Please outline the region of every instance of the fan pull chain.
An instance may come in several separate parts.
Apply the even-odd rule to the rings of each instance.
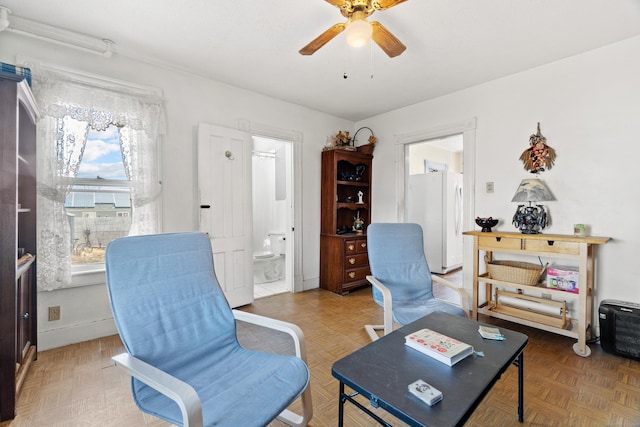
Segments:
[[[373,65],[373,42],[370,41],[369,43],[370,47],[370,79],[372,79],[374,78]]]
[[[348,46],[346,40],[345,41],[344,46],[343,65],[343,78],[346,80],[348,78],[347,67],[348,57],[347,59],[348,51]]]

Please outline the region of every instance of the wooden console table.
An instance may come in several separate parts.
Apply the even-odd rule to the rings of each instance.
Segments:
[[[541,329],[577,339],[573,347],[574,353],[587,358],[591,352],[586,343],[591,336],[591,328],[593,305],[595,246],[606,244],[611,238],[590,236],[580,237],[569,235],[547,234],[524,234],[517,232],[493,232],[467,231],[462,234],[474,236],[473,286],[472,317],[477,320],[479,313]],[[485,252],[487,261],[492,261],[494,252],[500,253],[552,258],[562,260],[570,260],[572,264],[576,263],[579,270],[578,286],[579,290],[577,294],[560,290],[538,286],[532,286],[492,279],[487,273],[480,274],[479,269],[481,252]],[[575,301],[573,312],[574,318],[569,319],[565,327],[553,326],[553,322],[541,322],[534,317],[543,315],[530,315],[527,311],[515,309],[509,313],[492,309],[495,307],[494,292],[495,287],[512,290],[522,294],[539,293],[550,294],[554,300],[562,299]],[[481,282],[485,284],[485,301],[479,301],[479,287]]]

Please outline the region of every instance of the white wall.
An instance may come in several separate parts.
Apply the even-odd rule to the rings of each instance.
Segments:
[[[571,233],[573,223],[587,223],[593,235],[612,236],[613,240],[598,251],[596,302],[606,297],[640,302],[640,292],[632,266],[640,249],[640,223],[634,218],[640,207],[640,199],[633,185],[640,181],[640,169],[635,165],[640,156],[640,78],[640,36],[561,61],[369,119],[356,124],[292,104],[184,73],[142,63],[116,55],[110,60],[3,32],[0,61],[14,63],[17,55],[33,57],[93,73],[163,88],[165,94],[168,130],[163,140],[163,223],[165,232],[197,229],[195,136],[197,123],[201,121],[236,128],[239,119],[302,133],[303,255],[303,274],[306,288],[317,287],[319,268],[320,156],[325,137],[339,131],[371,126],[379,140],[374,153],[373,217],[374,221],[396,221],[395,145],[398,135],[431,129],[477,117],[475,180],[475,215],[502,218],[501,230],[515,230],[509,223],[515,207],[510,201],[520,180],[529,176],[518,159],[539,121],[549,144],[557,150],[558,156],[555,168],[541,175],[558,200],[547,204],[553,223],[544,231],[552,233]],[[105,327],[110,315],[103,284],[39,294],[39,349],[46,349],[109,333]],[[62,320],[53,323],[45,320],[48,305],[61,305]],[[483,190],[486,181],[495,182],[495,192],[487,195]]]
[[[287,228],[287,210],[290,205],[290,192],[288,192],[286,200],[276,200],[276,158],[260,158],[253,155],[252,161],[253,199],[253,252],[267,251],[271,251],[268,240],[269,234],[274,232],[286,234]],[[288,179],[291,172],[287,169]],[[284,146],[281,150],[285,150]]]
[[[319,276],[320,192],[320,168],[321,151],[327,136],[340,129],[349,130],[354,126],[352,122],[241,89],[178,71],[151,65],[116,55],[109,59],[4,32],[1,36],[0,62],[16,63],[17,56],[30,57],[84,71],[136,83],[158,87],[164,91],[168,133],[162,138],[163,172],[163,228],[166,232],[193,230],[198,228],[196,140],[198,122],[206,122],[237,129],[240,120],[287,131],[300,132],[303,136],[302,149],[302,219],[302,272],[304,289],[318,287]],[[41,350],[105,335],[104,322],[112,324],[109,308],[104,285],[94,285],[58,291],[39,293],[38,314],[39,346]],[[51,305],[61,305],[61,320],[52,322],[47,321],[47,308]]]
[[[547,143],[558,152],[555,167],[539,175],[556,197],[556,201],[545,203],[553,223],[543,232],[572,235],[574,223],[586,223],[591,235],[613,237],[610,242],[597,250],[595,302],[596,306],[603,298],[640,302],[640,294],[635,267],[640,249],[640,194],[635,187],[640,181],[640,54],[640,36],[606,47],[395,111],[356,123],[356,127],[370,126],[378,138],[374,154],[373,173],[373,221],[397,221],[395,168],[398,135],[429,130],[477,117],[475,175],[475,215],[503,219],[497,230],[517,231],[510,221],[517,206],[510,202],[521,179],[532,177],[523,167],[519,156],[529,145],[528,140],[539,122]],[[485,193],[485,182],[495,182],[495,193]]]

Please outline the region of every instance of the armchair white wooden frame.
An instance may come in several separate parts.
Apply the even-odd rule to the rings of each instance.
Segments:
[[[389,334],[394,330],[393,309],[393,301],[391,292],[386,286],[372,275],[368,275],[366,278],[373,286],[381,292],[383,297],[383,325],[365,325],[364,327],[373,342],[381,337],[376,331],[383,331],[383,336]],[[469,318],[469,300],[468,295],[464,289],[449,281],[439,276],[431,274],[432,281],[443,285],[457,292],[460,300],[460,304],[456,304],[449,301],[439,299],[440,301],[461,307],[464,311],[467,318]]]
[[[177,403],[182,413],[184,427],[203,427],[203,419],[201,403],[196,391],[188,384],[145,362],[126,353],[122,353],[111,358],[117,365],[127,371],[129,375],[143,382]],[[253,324],[287,333],[293,339],[296,355],[306,363],[306,346],[303,332],[297,325],[255,314],[236,310],[232,310],[236,320]],[[302,416],[286,408],[277,418],[277,419],[293,427],[302,427],[307,425],[313,414],[310,383],[300,396],[302,407]]]

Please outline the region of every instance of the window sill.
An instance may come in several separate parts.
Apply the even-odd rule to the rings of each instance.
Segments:
[[[104,264],[86,264],[84,265],[76,266],[72,267],[72,280],[70,285],[65,288],[71,288],[96,285],[101,285],[106,283],[105,266]]]

